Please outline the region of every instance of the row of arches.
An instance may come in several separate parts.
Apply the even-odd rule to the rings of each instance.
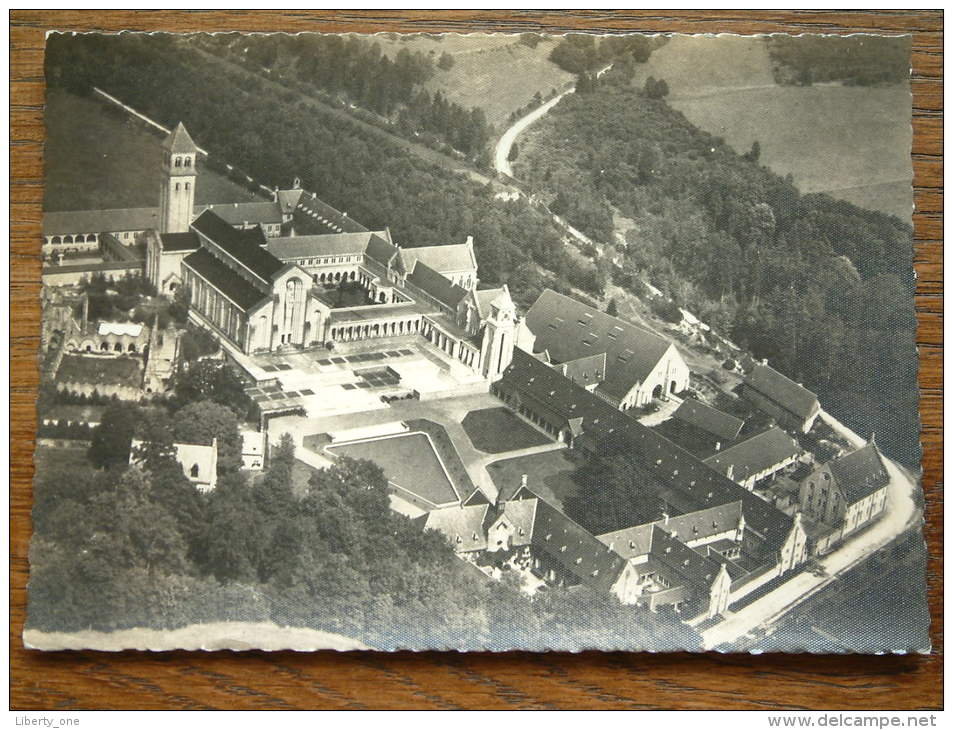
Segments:
[[[330,331],[330,340],[344,342],[348,341],[415,334],[420,331],[420,319],[409,319],[395,321],[366,324],[332,327]]]
[[[98,242],[98,234],[91,233],[89,234],[72,234],[48,236],[47,239],[48,243],[55,244],[92,243]]]
[[[330,283],[338,283],[342,281],[356,281],[357,272],[355,271],[345,272],[337,271],[335,272],[324,272],[314,275],[314,280],[323,284]]]
[[[136,354],[138,353],[138,348],[135,342],[131,342],[124,347],[122,341],[115,341],[113,344],[108,341],[103,341],[98,344],[91,340],[85,340],[79,344],[72,341],[67,344],[67,351],[74,352],[78,351],[82,352],[91,353],[95,352],[106,353],[110,352]]]
[[[471,348],[464,346],[463,342],[458,341],[442,332],[429,323],[426,322],[421,334],[432,344],[443,352],[460,361],[469,367],[474,367],[477,362],[479,355],[477,351]]]

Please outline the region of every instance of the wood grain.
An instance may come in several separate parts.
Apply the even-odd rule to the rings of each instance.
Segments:
[[[11,533],[11,709],[517,708],[670,709],[928,709],[942,706],[942,189],[942,11],[786,11],[748,12],[558,11],[554,12],[486,11],[406,12],[389,11],[203,12],[171,11],[12,11],[11,16]],[[929,586],[935,651],[932,656],[689,655],[597,654],[317,653],[106,654],[93,652],[45,654],[24,650],[20,636],[25,613],[33,443],[39,331],[40,241],[42,181],[43,44],[47,29],[87,31],[152,30],[185,31],[240,30],[333,31],[586,31],[908,33],[913,35],[915,215],[924,461],[928,541],[930,548]]]

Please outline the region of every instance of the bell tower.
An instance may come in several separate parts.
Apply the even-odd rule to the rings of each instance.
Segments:
[[[481,374],[492,383],[499,379],[512,360],[517,326],[515,306],[509,294],[507,286],[503,285],[501,292],[490,304],[491,314],[485,321],[481,351]]]
[[[188,231],[193,217],[196,174],[196,166],[198,149],[183,125],[180,121],[171,134],[167,137],[162,146],[162,168],[163,176],[160,195],[159,216],[159,233],[179,233]]]

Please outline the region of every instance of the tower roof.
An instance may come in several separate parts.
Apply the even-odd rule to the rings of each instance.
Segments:
[[[179,122],[171,133],[167,137],[163,143],[163,148],[173,153],[196,153],[198,149],[182,122]]]

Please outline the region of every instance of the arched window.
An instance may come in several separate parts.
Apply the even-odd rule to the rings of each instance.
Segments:
[[[114,351],[117,352],[121,353],[123,348],[121,342],[117,341],[114,346]]]
[[[194,478],[198,478],[199,474],[199,467],[197,463],[193,464],[190,470],[190,477]]]
[[[191,157],[187,156],[184,159],[184,167],[191,167],[191,163],[192,161]]]
[[[105,351],[104,352],[108,351],[109,347],[108,343],[106,342],[102,342],[100,347],[101,351]]]
[[[130,343],[128,347],[128,352],[131,353],[135,353],[137,350],[135,343]]]
[[[177,168],[181,167],[182,160],[181,157],[176,156],[175,159],[174,166]]]
[[[187,182],[185,184],[185,190],[190,190],[190,184],[191,183]]]
[[[298,329],[303,311],[302,284],[301,280],[296,277],[288,280],[286,284],[286,293],[285,300],[283,329],[287,330]]]
[[[180,191],[180,183],[177,182],[175,185],[175,191],[178,192]]]

